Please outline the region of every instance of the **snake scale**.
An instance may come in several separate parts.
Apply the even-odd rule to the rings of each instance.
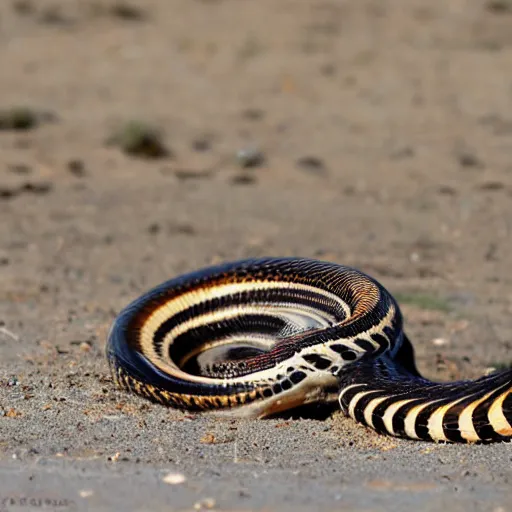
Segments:
[[[244,417],[267,417],[306,404],[338,401],[343,411],[356,421],[387,435],[440,442],[475,442],[508,441],[512,439],[512,369],[491,374],[473,381],[435,383],[422,377],[416,369],[412,345],[404,333],[402,316],[397,302],[380,283],[356,269],[332,263],[300,258],[268,258],[244,260],[210,267],[175,278],[151,290],[127,306],[114,321],[107,341],[107,356],[114,380],[120,387],[162,404],[182,409],[200,411],[207,410]]]

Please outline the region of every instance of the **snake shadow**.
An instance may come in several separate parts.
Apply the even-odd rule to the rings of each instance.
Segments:
[[[264,419],[272,419],[295,420],[304,419],[326,421],[335,411],[340,409],[339,404],[335,403],[330,404],[311,404],[300,406],[296,408],[269,416]]]

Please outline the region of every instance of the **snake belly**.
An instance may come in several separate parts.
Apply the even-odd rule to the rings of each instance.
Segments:
[[[120,387],[161,404],[192,411],[216,411],[235,416],[266,417],[307,404],[338,401],[343,411],[358,422],[385,434],[414,439],[451,442],[507,441],[512,438],[512,369],[492,374],[473,381],[436,383],[423,378],[415,367],[413,349],[403,330],[402,316],[397,302],[380,283],[356,269],[332,263],[301,258],[267,258],[244,260],[205,268],[165,282],[136,299],[119,314],[110,330],[106,351],[113,378]]]

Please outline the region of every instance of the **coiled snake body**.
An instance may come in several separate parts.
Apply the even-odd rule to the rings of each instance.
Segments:
[[[107,355],[114,378],[119,386],[157,402],[182,409],[224,411],[238,416],[265,417],[308,403],[339,401],[342,410],[357,421],[383,433],[414,439],[457,442],[506,441],[512,439],[512,370],[495,373],[477,380],[438,384],[425,379],[416,370],[411,344],[403,332],[402,317],[396,301],[377,281],[353,268],[315,260],[288,258],[245,260],[204,269],[170,280],[140,297],[122,311],[113,324],[107,343]]]

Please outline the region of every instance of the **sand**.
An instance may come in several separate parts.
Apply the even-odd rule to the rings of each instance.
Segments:
[[[137,295],[173,276],[216,262],[261,255],[314,257],[355,266],[379,279],[400,301],[422,373],[437,380],[473,378],[493,367],[511,364],[512,140],[512,6],[506,1],[315,1],[151,0],[130,3],[76,0],[3,1],[0,5],[0,111],[23,105],[36,115],[36,125],[27,130],[0,129],[0,511],[35,510],[397,510],[511,510],[512,445],[456,446],[399,440],[378,435],[342,416],[341,412],[308,411],[308,417],[252,421],[220,420],[166,409],[116,390],[110,378],[104,354],[107,332],[116,314]],[[151,159],[124,153],[111,136],[130,119],[158,128],[168,155]]]

